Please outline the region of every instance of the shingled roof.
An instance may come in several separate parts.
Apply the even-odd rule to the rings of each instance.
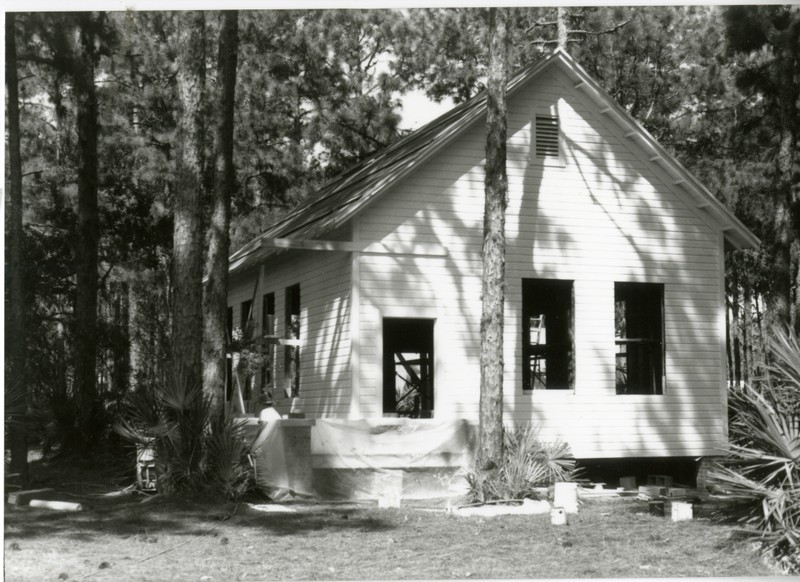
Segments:
[[[268,239],[285,238],[300,240],[315,240],[345,223],[380,195],[426,161],[486,115],[486,90],[468,101],[455,107],[436,119],[385,148],[374,153],[324,185],[279,221],[233,254],[229,260],[229,271],[234,272],[255,264],[278,250],[262,244]],[[738,248],[756,246],[759,241],[746,227],[670,154],[634,119],[607,94],[575,60],[562,50],[556,50],[552,55],[522,69],[509,81],[507,91],[509,98],[521,87],[548,67],[561,63],[576,81],[575,87],[584,90],[605,108],[604,112],[612,112],[619,122],[633,129],[641,144],[655,152],[653,159],[662,163],[691,194],[700,199],[698,206],[713,216],[720,225],[728,241]]]

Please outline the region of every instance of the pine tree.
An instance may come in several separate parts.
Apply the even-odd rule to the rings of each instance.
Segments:
[[[235,171],[233,163],[233,136],[238,37],[238,11],[223,11],[219,41],[217,94],[215,115],[216,123],[214,141],[214,176],[213,205],[208,238],[208,253],[206,263],[206,281],[203,298],[204,308],[204,352],[203,373],[204,391],[215,400],[215,406],[220,407],[224,401],[224,392],[226,368],[228,263],[231,202],[235,181]]]
[[[99,23],[91,13],[81,13],[77,16],[76,31],[79,37],[71,64],[73,87],[77,107],[76,122],[78,141],[78,224],[76,254],[75,347],[75,391],[79,417],[79,424],[83,429],[83,436],[89,444],[95,444],[102,427],[98,425],[100,413],[96,386],[97,342],[98,245],[100,236],[98,210],[98,105],[95,81],[96,62],[99,57],[96,46],[95,28]]]
[[[772,259],[772,281],[769,297],[772,322],[779,327],[788,325],[800,332],[800,243],[800,155],[798,151],[800,136],[800,79],[800,8],[793,6],[739,6],[728,8],[725,12],[726,28],[731,50],[741,55],[743,65],[737,79],[740,88],[757,97],[761,120],[770,124],[777,142],[768,149],[774,164],[772,186],[772,209],[767,241]]]
[[[7,363],[5,388],[6,415],[11,456],[10,471],[19,474],[23,483],[28,479],[28,453],[27,430],[25,419],[28,389],[26,379],[26,336],[23,269],[22,167],[20,149],[19,97],[16,51],[16,14],[6,13],[6,72],[9,167],[9,220],[6,252],[8,268],[7,274],[8,296],[5,334],[6,358]]]
[[[489,8],[489,75],[487,85],[487,100],[484,232],[483,243],[482,312],[480,334],[480,411],[478,465],[480,469],[489,469],[502,457],[503,443],[503,375],[504,371],[503,348],[505,281],[505,215],[507,204],[506,146],[507,123],[506,118],[507,53],[507,11],[500,8]]]
[[[204,196],[205,146],[204,136],[205,100],[205,56],[206,28],[205,15],[201,10],[181,14],[177,42],[177,85],[180,107],[176,140],[176,179],[174,195],[172,330],[172,352],[175,381],[188,390],[200,389],[202,379],[201,365],[202,353],[202,273],[203,239],[201,204]]]

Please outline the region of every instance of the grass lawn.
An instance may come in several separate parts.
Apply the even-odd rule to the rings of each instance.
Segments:
[[[202,580],[395,579],[598,577],[735,576],[775,575],[745,541],[732,537],[733,527],[702,517],[689,522],[672,523],[668,518],[649,516],[646,503],[634,500],[590,501],[565,526],[551,526],[549,516],[457,517],[445,514],[443,510],[414,506],[386,510],[361,505],[293,506],[297,513],[263,513],[243,504],[153,498],[143,504],[141,496],[107,497],[74,497],[88,506],[81,513],[5,506],[5,574],[8,581],[85,580]]]

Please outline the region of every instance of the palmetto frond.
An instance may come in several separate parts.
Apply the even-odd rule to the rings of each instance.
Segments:
[[[800,345],[793,335],[777,334],[771,345],[774,362],[770,367],[773,381],[780,384],[757,389],[745,387],[730,394],[730,404],[734,415],[731,425],[731,438],[730,457],[717,464],[710,476],[717,486],[730,495],[751,501],[750,512],[743,521],[750,531],[760,535],[767,551],[789,570],[800,570],[800,426],[798,419],[800,396]]]

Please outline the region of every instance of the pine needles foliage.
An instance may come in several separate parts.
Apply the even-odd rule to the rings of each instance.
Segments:
[[[794,334],[781,332],[775,335],[770,344],[773,361],[769,366],[770,380],[757,389],[747,386],[729,393],[729,402],[732,412],[730,429],[731,441],[729,457],[719,462],[710,475],[712,482],[718,489],[745,502],[747,511],[741,518],[744,533],[759,537],[765,552],[787,572],[800,573],[800,420],[798,404],[800,400],[800,344]]]

